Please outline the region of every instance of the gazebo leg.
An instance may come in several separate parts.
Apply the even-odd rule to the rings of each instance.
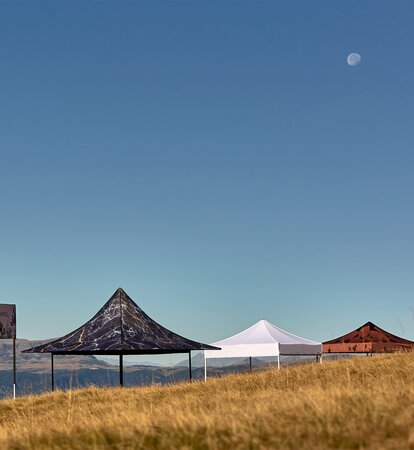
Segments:
[[[124,385],[123,376],[123,356],[121,353],[119,356],[119,382],[120,386],[122,386]]]
[[[207,360],[204,355],[204,380],[207,381]]]
[[[51,353],[51,386],[53,392],[54,390],[54,355],[55,354]]]
[[[280,355],[277,355],[277,364],[279,370],[280,368]]]
[[[191,355],[191,351],[189,351],[189,380],[192,381],[192,368]]]
[[[252,357],[249,357],[249,369],[251,373],[252,371]]]

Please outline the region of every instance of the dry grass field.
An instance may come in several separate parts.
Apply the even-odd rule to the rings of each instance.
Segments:
[[[204,382],[185,383],[166,387],[87,389],[0,401],[0,449],[179,449],[322,449],[331,448],[354,449],[414,449],[414,354],[396,354],[305,365],[276,370],[229,376]]]

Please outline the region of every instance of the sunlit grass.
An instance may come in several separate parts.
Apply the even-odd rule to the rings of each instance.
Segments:
[[[336,448],[375,449],[414,449],[414,355],[408,354],[391,355],[312,364],[270,371],[228,376],[219,379],[161,387],[129,388],[90,388],[0,401],[0,449],[117,449],[246,449],[313,449]]]

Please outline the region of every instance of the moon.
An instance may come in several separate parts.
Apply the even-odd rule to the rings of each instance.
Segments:
[[[361,61],[361,56],[357,53],[352,53],[348,55],[347,60],[348,65],[353,66],[354,66],[358,65]]]

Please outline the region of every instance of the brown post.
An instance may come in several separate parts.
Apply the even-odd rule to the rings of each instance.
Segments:
[[[192,368],[191,355],[191,351],[189,351],[189,380],[192,381]]]
[[[249,367],[251,373],[252,371],[252,357],[249,357]]]

